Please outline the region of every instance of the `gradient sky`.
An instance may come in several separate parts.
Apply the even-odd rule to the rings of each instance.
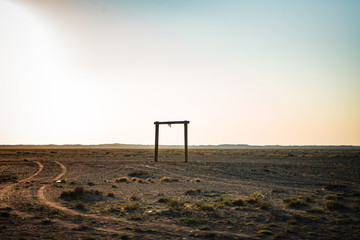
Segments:
[[[85,1],[27,0],[0,0],[0,144],[87,144],[110,143],[154,144],[154,121],[177,120],[189,120],[189,144],[208,144],[239,143],[259,145],[271,144],[292,145],[360,145],[360,1],[354,0],[181,0],[89,0]],[[183,144],[183,126],[160,126],[160,144]]]

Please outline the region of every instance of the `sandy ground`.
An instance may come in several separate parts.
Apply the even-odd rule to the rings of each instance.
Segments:
[[[0,149],[0,239],[275,239],[360,239],[360,149],[313,149],[309,150],[293,149],[242,149],[236,150],[204,149],[189,150],[189,163],[184,163],[182,150],[166,149],[160,150],[160,159],[156,164],[153,160],[153,151],[143,149]]]

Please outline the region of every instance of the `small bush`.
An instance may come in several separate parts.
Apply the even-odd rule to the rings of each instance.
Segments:
[[[75,208],[80,210],[85,209],[85,205],[83,203],[79,202],[77,203],[76,203],[74,207],[75,207]]]
[[[267,201],[261,201],[259,204],[260,209],[265,210],[271,208],[272,205],[271,202]]]
[[[65,200],[74,200],[78,198],[79,196],[73,191],[64,191],[60,194],[60,198],[64,199]]]
[[[256,233],[259,235],[272,235],[273,234],[272,231],[268,230],[261,230]]]
[[[302,198],[304,202],[305,201],[307,203],[312,203],[314,201],[313,197],[309,196],[305,196]]]
[[[101,196],[103,195],[101,191],[97,190],[89,190],[87,191],[86,192],[96,195]]]
[[[121,212],[121,209],[116,207],[111,207],[106,211],[113,213],[117,213]]]
[[[111,197],[114,198],[115,196],[115,194],[111,192],[107,194],[107,197]]]
[[[258,203],[265,197],[261,194],[256,192],[252,193],[251,193],[248,199],[244,200],[248,203]]]
[[[193,195],[199,193],[201,193],[201,190],[199,189],[190,189],[186,191],[185,190],[185,195]]]
[[[244,200],[240,198],[236,198],[236,199],[231,200],[231,203],[236,206],[240,206],[244,205]]]
[[[293,196],[291,197],[285,198],[284,197],[283,202],[286,203],[286,206],[292,208],[297,208],[305,206],[307,206],[307,203],[305,199],[301,196]]]
[[[138,221],[143,219],[143,216],[140,214],[135,214],[131,215],[127,218],[130,220]]]
[[[119,177],[121,178],[116,178],[114,181],[118,183],[121,182],[127,182],[128,180],[128,178],[126,177]]]
[[[130,196],[129,199],[131,201],[136,201],[140,199],[138,198],[134,195]]]
[[[178,182],[179,180],[174,178],[166,177],[162,177],[160,180],[160,182]]]
[[[178,199],[170,199],[167,203],[168,205],[170,210],[175,211],[179,211],[183,209],[184,209],[185,205],[186,204],[182,201]]]
[[[74,191],[78,196],[79,194],[79,196],[84,194],[84,188],[82,187],[75,187]]]
[[[128,211],[132,211],[140,209],[140,204],[136,202],[136,203],[125,205],[124,209]]]
[[[206,204],[206,203],[202,201],[199,201],[195,203],[194,206],[196,208],[201,209],[199,210],[207,212],[210,211],[214,211],[214,207],[212,205]]]
[[[166,197],[162,197],[158,199],[157,202],[162,203],[167,203],[172,199],[167,197]]]
[[[71,190],[67,191],[63,191],[60,195],[60,199],[61,198],[65,200],[75,200],[80,199],[83,194],[84,194],[84,189],[81,187],[76,187],[73,191]]]

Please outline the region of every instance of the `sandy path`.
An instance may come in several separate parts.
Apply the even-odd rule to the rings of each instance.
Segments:
[[[48,200],[45,196],[44,191],[48,185],[43,185],[37,192],[37,196],[41,203],[53,208],[54,208],[67,213],[71,215],[80,216],[94,219],[110,221],[120,222],[124,225],[141,226],[141,224],[135,224],[134,222],[123,219],[119,219],[118,217],[107,216],[103,216],[91,214],[84,213],[73,210],[63,206],[61,204]],[[167,233],[172,232],[172,237],[180,237],[182,236],[174,231],[180,227],[178,225],[170,224],[165,224],[159,223],[155,224],[147,223],[144,227],[149,227],[157,229],[167,229]],[[93,229],[96,230],[111,233],[116,233],[121,234],[125,233],[129,234],[128,230],[127,232],[111,228],[94,227]],[[66,166],[58,161],[54,161],[60,166],[62,170],[60,174],[56,176],[53,180],[58,180],[68,172]],[[63,225],[70,228],[79,227],[79,225],[66,222],[57,219],[53,221]],[[247,234],[241,233],[231,235],[244,239],[258,239],[253,236]],[[182,230],[192,231],[193,229],[186,227],[182,226]],[[152,234],[147,233],[147,236],[150,236]],[[225,232],[217,231],[219,233],[223,233]]]
[[[38,170],[32,175],[15,183],[7,185],[2,189],[0,191],[0,208],[8,208],[12,206],[9,203],[9,198],[8,194],[12,188],[21,183],[29,181],[35,177],[41,172],[43,171],[44,167],[44,165],[38,161],[35,161],[35,162],[38,166]]]

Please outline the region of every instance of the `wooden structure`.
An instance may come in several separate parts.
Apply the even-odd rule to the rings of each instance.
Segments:
[[[184,124],[184,139],[185,157],[185,162],[189,161],[188,160],[188,124],[191,122],[186,120],[184,121],[175,121],[157,122],[159,121],[154,122],[155,126],[155,162],[159,161],[158,160],[158,156],[159,140],[159,125],[161,124],[165,124],[170,126],[173,124]]]

